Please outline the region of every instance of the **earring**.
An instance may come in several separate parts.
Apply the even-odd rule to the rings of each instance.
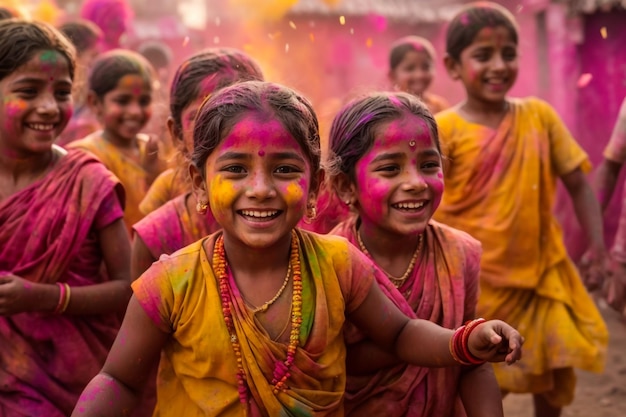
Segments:
[[[305,223],[310,224],[315,220],[317,216],[316,207],[314,204],[311,203],[307,205],[307,212],[303,220],[304,220]]]
[[[198,203],[197,201],[196,209],[198,213],[203,215],[206,214],[208,207],[208,203],[206,202],[199,201]]]

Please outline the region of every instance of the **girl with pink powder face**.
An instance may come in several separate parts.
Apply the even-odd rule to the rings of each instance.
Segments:
[[[67,416],[76,402],[82,388],[101,368],[120,325],[119,315],[123,313],[130,296],[130,244],[123,220],[124,193],[120,182],[94,157],[79,151],[66,151],[54,143],[72,116],[72,86],[76,68],[74,48],[61,33],[45,23],[7,20],[0,23],[0,138],[0,416]]]
[[[441,201],[444,186],[441,154],[436,123],[427,108],[414,96],[404,93],[375,93],[353,101],[344,107],[335,118],[330,133],[329,177],[336,194],[353,212],[352,217],[338,225],[331,233],[346,238],[374,261],[383,273],[377,283],[393,302],[411,312],[412,316],[434,322],[444,327],[455,329],[475,318],[481,244],[465,233],[430,219]],[[346,333],[348,348],[348,375],[345,402],[346,416],[357,416],[367,412],[374,415],[419,416],[427,415],[454,416],[460,404],[453,400],[459,395],[468,416],[503,416],[499,388],[489,366],[430,369],[404,364],[380,350],[361,333],[350,327]]]
[[[437,113],[449,107],[449,103],[443,98],[434,94],[426,92],[433,80],[435,73],[435,62],[436,56],[434,47],[427,39],[416,36],[408,36],[394,41],[389,56],[389,68],[388,77],[395,90],[409,93],[416,96],[422,100],[433,114]]]

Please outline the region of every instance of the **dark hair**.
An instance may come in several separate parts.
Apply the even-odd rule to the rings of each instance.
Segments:
[[[278,84],[259,81],[247,81],[223,88],[204,102],[197,117],[194,132],[194,149],[191,160],[204,176],[205,163],[213,151],[218,147],[222,140],[231,130],[237,122],[248,113],[255,112],[277,119],[299,144],[311,164],[313,175],[311,189],[317,189],[317,174],[320,168],[320,141],[318,121],[314,109],[308,100],[290,88]]]
[[[0,20],[0,81],[6,77],[33,58],[38,51],[54,51],[66,58],[70,77],[73,81],[75,70],[75,48],[62,34],[53,27],[45,23],[34,21],[27,21],[19,19]]]
[[[0,5],[0,20],[15,18],[16,18],[20,17],[18,13],[14,10],[10,8],[6,7],[1,7]]]
[[[193,55],[180,65],[175,74],[170,88],[170,112],[173,119],[176,135],[180,135],[182,131],[182,111],[196,100],[201,92],[202,81],[212,75],[211,83],[214,91],[241,81],[255,80],[262,81],[263,77],[262,71],[256,62],[246,54],[236,49],[220,48],[211,48]]]
[[[356,163],[374,146],[377,129],[381,124],[401,118],[409,113],[422,119],[426,122],[437,149],[441,153],[437,124],[432,114],[420,100],[411,94],[400,92],[386,92],[384,93],[372,93],[352,101],[342,108],[332,122],[329,140],[329,150],[328,171],[331,177],[343,173],[354,179]]]
[[[436,56],[434,48],[431,42],[422,37],[414,36],[406,36],[395,41],[392,45],[389,56],[389,67],[393,72],[402,61],[408,52],[414,51],[419,52],[425,52],[433,62],[436,58]]]
[[[109,92],[115,89],[120,79],[127,75],[137,75],[143,78],[146,84],[151,88],[154,77],[154,70],[144,57],[137,53],[126,50],[116,49],[118,50],[112,50],[101,55],[95,60],[88,79],[89,90],[93,91],[100,100]]]
[[[451,21],[448,26],[446,36],[446,51],[449,56],[456,61],[458,61],[463,50],[469,46],[474,40],[475,36],[485,27],[495,27],[502,26],[508,29],[515,44],[518,44],[518,28],[513,15],[505,8],[495,3],[487,2],[478,2],[469,4],[460,10]]]
[[[79,55],[91,48],[95,47],[100,39],[102,39],[103,35],[102,30],[94,23],[90,21],[82,19],[76,19],[62,24],[58,29],[72,42],[76,49],[78,54]]]
[[[150,41],[144,43],[139,47],[137,51],[148,60],[152,66],[156,69],[167,68],[170,66],[172,59],[172,53],[170,48],[166,45],[160,42],[154,41]]]

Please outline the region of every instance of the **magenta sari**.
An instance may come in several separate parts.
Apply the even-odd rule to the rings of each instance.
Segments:
[[[109,280],[103,272],[103,260],[95,231],[122,217],[123,191],[118,180],[96,159],[79,151],[69,151],[46,176],[0,203],[0,269],[35,283],[66,282],[72,287],[89,285]],[[51,313],[33,312],[0,317],[0,415],[4,417],[23,416],[41,416],[52,417],[69,415],[84,387],[101,370],[120,323],[115,314],[87,316],[57,315]]]

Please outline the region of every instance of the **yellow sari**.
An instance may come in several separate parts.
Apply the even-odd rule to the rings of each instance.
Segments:
[[[143,215],[139,209],[139,205],[146,193],[148,188],[148,174],[144,168],[134,160],[121,153],[119,149],[102,137],[102,131],[98,131],[82,139],[69,144],[67,148],[81,149],[89,152],[94,155],[114,174],[118,177],[124,188],[126,193],[126,204],[124,212],[124,221],[129,232],[134,224],[143,218]],[[138,142],[140,153],[140,158],[143,159],[146,151],[147,140],[142,137],[138,137]]]
[[[212,255],[207,255],[203,247],[212,249],[220,231],[169,256],[163,256],[133,284],[134,294],[146,312],[162,330],[172,334],[163,350],[157,383],[157,403],[155,416],[196,417],[204,416],[237,417],[244,415],[257,416],[343,416],[342,400],[346,381],[344,330],[345,315],[358,308],[366,296],[378,271],[370,261],[344,239],[299,231],[300,259],[302,266],[302,323],[300,333],[300,345],[297,349],[285,392],[273,393],[272,381],[275,363],[286,359],[287,345],[273,341],[259,325],[243,300],[232,277],[230,286],[231,310],[241,352],[248,389],[248,404],[244,407],[239,398],[236,374],[238,367],[223,313],[219,285],[210,263]]]
[[[481,263],[481,290],[477,313],[488,319],[502,319],[516,327],[526,339],[523,360],[514,366],[496,365],[495,370],[499,382],[504,391],[546,393],[554,406],[564,406],[573,400],[575,381],[574,367],[597,372],[603,371],[608,337],[605,325],[595,305],[583,285],[576,269],[566,253],[560,227],[552,214],[557,178],[578,168],[588,171],[590,167],[587,156],[574,140],[552,108],[546,103],[534,98],[510,100],[510,109],[496,130],[464,120],[453,108],[436,115],[444,151],[451,161],[445,176],[445,191],[441,205],[434,217],[439,221],[467,232],[482,243],[484,252]]]

